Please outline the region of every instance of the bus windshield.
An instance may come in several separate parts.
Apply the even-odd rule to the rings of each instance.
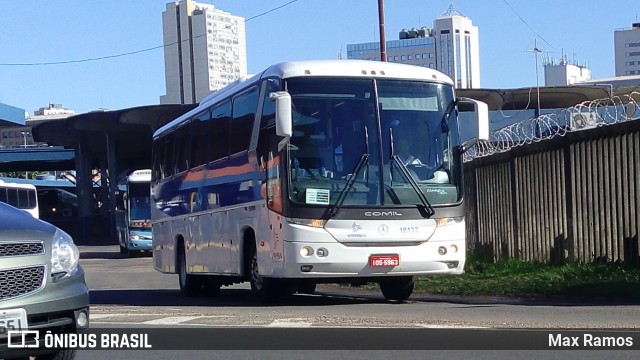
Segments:
[[[404,206],[425,204],[421,196],[434,206],[458,203],[461,198],[460,157],[452,155],[459,145],[458,126],[452,85],[431,82],[384,79],[317,78],[293,78],[287,80],[287,91],[291,94],[293,107],[293,132],[288,149],[289,169],[289,200],[299,204],[332,206],[342,197],[340,206],[376,207],[381,206]]]
[[[150,187],[149,183],[129,183],[128,192],[128,199],[130,211],[130,221],[150,221],[151,217],[150,210],[151,212],[150,201]]]

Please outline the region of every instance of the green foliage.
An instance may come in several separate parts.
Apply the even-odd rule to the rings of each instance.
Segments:
[[[45,171],[34,171],[32,172],[6,172],[0,173],[0,176],[4,177],[15,178],[21,178],[36,179],[36,176],[39,175],[49,174],[49,172]]]
[[[490,263],[472,258],[468,260],[466,273],[458,276],[442,275],[419,277],[416,284],[416,291],[439,294],[460,295],[502,295],[528,297],[547,296],[568,296],[614,298],[640,298],[640,268],[613,263],[601,264],[563,265],[556,266],[535,262],[527,262],[515,260],[506,260],[495,263]]]

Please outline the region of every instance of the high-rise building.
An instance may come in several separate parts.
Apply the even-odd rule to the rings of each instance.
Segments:
[[[457,88],[480,88],[480,80],[479,49],[478,29],[469,18],[463,15],[451,5],[444,14],[434,20],[432,29],[424,27],[418,29],[414,28],[409,30],[403,29],[399,34],[399,40],[386,41],[387,61],[397,62],[437,69],[451,77]],[[378,42],[347,44],[347,59],[380,60],[380,46]]]
[[[171,103],[188,104],[197,103],[213,91],[217,90],[236,80],[247,76],[245,19],[220,10],[209,4],[202,4],[189,0],[181,0],[180,2],[168,3],[163,14],[163,30],[166,94],[160,97],[160,103],[165,104]]]
[[[640,23],[633,23],[630,29],[615,30],[614,35],[615,70],[615,76],[640,75]]]
[[[435,39],[438,69],[452,78],[457,88],[480,88],[479,47],[478,28],[472,24],[472,20],[463,15],[451,5],[445,13],[434,20],[434,30],[432,35]]]

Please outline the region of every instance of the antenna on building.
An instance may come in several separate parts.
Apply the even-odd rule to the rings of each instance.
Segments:
[[[343,51],[342,46],[337,53],[337,59],[343,59]]]
[[[446,17],[457,16],[464,16],[463,14],[456,9],[455,8],[453,4],[450,4],[446,11],[440,16]]]
[[[543,50],[538,48],[536,39],[534,39],[534,46],[532,50],[527,50],[527,52],[533,52],[535,55],[535,72],[536,76],[537,102],[537,107],[535,116],[537,117],[540,116],[540,92],[539,85],[538,64],[538,53],[543,52]]]

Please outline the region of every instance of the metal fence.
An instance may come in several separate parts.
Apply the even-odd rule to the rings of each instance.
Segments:
[[[640,196],[640,121],[628,121],[617,119],[604,125],[576,131],[564,131],[559,135],[533,141],[517,141],[505,138],[476,148],[475,157],[465,164],[465,193],[467,204],[467,236],[470,249],[473,253],[493,261],[509,258],[556,263],[570,262],[581,263],[612,261],[639,264]],[[626,120],[631,120],[630,114],[636,114],[624,103]],[[482,153],[482,149],[491,149],[490,154]],[[596,111],[600,117],[606,113],[601,110]]]

